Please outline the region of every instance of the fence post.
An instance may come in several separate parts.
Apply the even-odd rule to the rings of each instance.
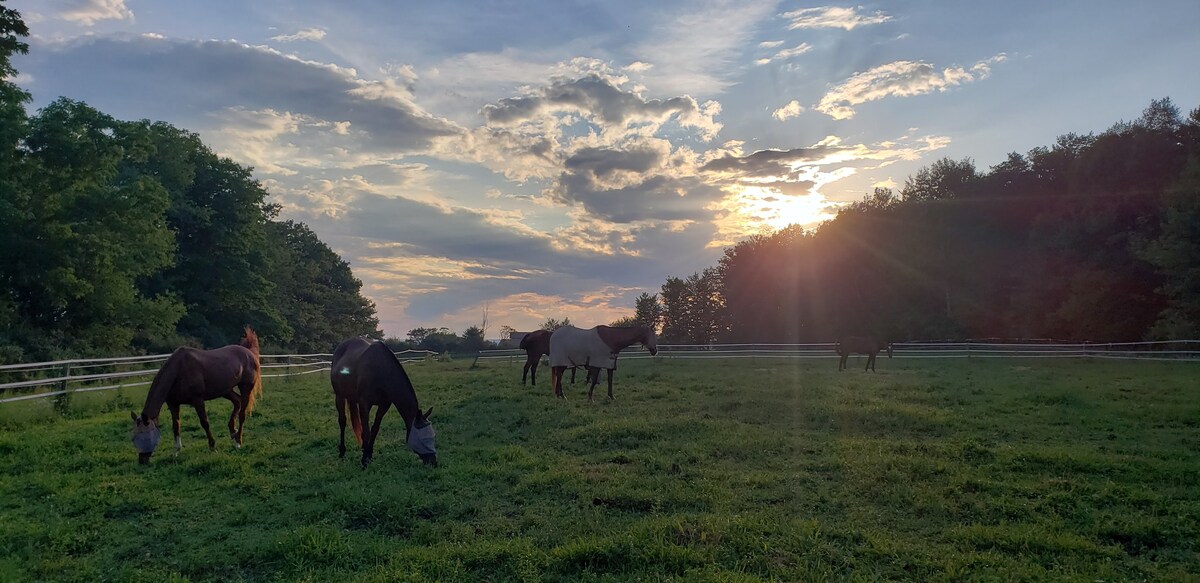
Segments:
[[[472,369],[476,368],[476,366],[482,352],[483,351],[478,351],[474,359],[470,368]]]
[[[63,365],[62,379],[59,384],[59,390],[64,392],[54,397],[54,410],[61,415],[65,415],[69,409],[69,395],[68,388],[70,373],[70,363]]]
[[[287,366],[285,368],[285,377],[290,379],[292,375],[292,368],[291,366],[292,362],[292,358],[290,354],[285,357],[285,362]]]

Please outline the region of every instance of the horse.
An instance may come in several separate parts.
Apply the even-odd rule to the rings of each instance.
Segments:
[[[536,371],[539,365],[541,357],[550,353],[550,341],[552,330],[538,330],[529,333],[524,336],[519,344],[519,348],[527,351],[527,360],[524,366],[522,376],[522,384],[525,385],[527,373],[531,385],[536,386]],[[571,384],[575,383],[576,367],[571,366]]]
[[[635,343],[640,343],[654,356],[658,352],[654,331],[645,326],[613,327],[600,325],[588,330],[567,326],[555,330],[551,338],[550,353],[554,391],[557,397],[564,398],[561,384],[563,371],[569,366],[585,366],[588,370],[589,383],[588,401],[592,401],[593,390],[598,382],[600,369],[607,369],[608,389],[608,399],[613,399],[613,376],[618,352]]]
[[[411,381],[394,353],[384,343],[361,338],[352,338],[341,343],[334,351],[331,369],[331,380],[340,429],[338,449],[340,458],[344,458],[346,449],[345,444],[346,416],[348,409],[354,434],[362,449],[361,465],[365,469],[372,460],[374,446],[382,418],[393,404],[399,412],[406,426],[406,440],[408,447],[427,465],[437,467],[435,432],[430,420],[432,408],[422,413]],[[369,420],[371,406],[378,406],[374,423],[364,435],[362,423]]]
[[[175,350],[156,374],[147,395],[140,417],[130,412],[134,425],[132,438],[140,464],[147,464],[161,437],[158,419],[164,402],[171,411],[175,444],[174,455],[178,454],[181,448],[180,428],[180,406],[187,403],[193,406],[206,433],[210,449],[215,449],[215,440],[211,431],[204,401],[225,397],[232,402],[233,408],[228,423],[230,436],[237,448],[242,446],[245,417],[252,413],[256,400],[262,393],[259,341],[255,332],[246,325],[243,339],[237,344],[210,350],[181,347]]]
[[[850,354],[864,354],[869,356],[865,370],[875,371],[875,363],[877,354],[881,351],[885,351],[889,359],[893,357],[893,349],[890,343],[882,343],[872,336],[863,337],[845,337],[838,342],[836,349],[840,357],[839,366],[839,372],[847,367],[847,359]]]

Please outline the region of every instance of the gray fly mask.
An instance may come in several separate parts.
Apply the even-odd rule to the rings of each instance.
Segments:
[[[156,448],[161,438],[161,431],[157,424],[148,420],[144,421],[131,414],[134,418],[134,426],[131,437],[132,442],[139,455],[139,463],[143,464],[148,463],[149,458]]]
[[[408,447],[422,459],[425,464],[437,466],[436,458],[435,431],[431,423],[426,420],[422,426],[418,420],[409,433],[407,440]]]

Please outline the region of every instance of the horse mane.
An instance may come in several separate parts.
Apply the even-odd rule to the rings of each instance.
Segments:
[[[252,353],[254,360],[254,383],[253,387],[246,398],[245,410],[247,415],[251,415],[256,401],[262,394],[261,366],[260,355],[260,345],[258,337],[252,328],[248,325],[244,327],[244,337],[239,341],[239,345],[247,349]]]

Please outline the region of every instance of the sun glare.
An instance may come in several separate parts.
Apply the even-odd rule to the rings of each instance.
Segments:
[[[752,186],[746,186],[739,197],[742,211],[748,222],[761,224],[765,228],[780,229],[793,224],[798,224],[805,227],[811,227],[823,221],[833,218],[835,214],[835,204],[827,200],[820,194],[810,194],[797,196],[784,194],[774,189]]]

